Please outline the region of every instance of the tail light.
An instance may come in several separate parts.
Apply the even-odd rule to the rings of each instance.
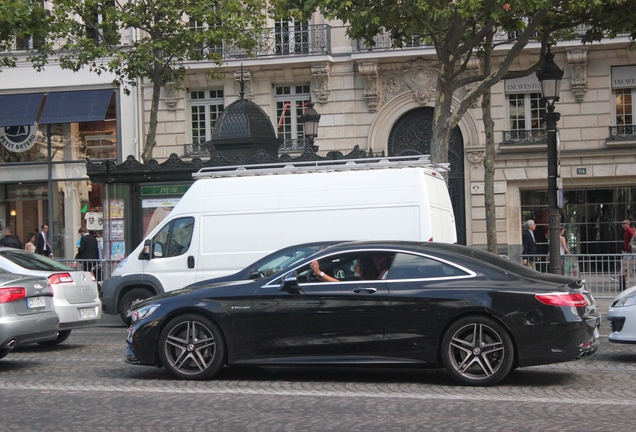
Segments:
[[[49,282],[51,285],[55,285],[65,283],[73,283],[74,281],[70,273],[59,273],[51,275],[48,278]]]
[[[551,306],[581,307],[587,306],[588,304],[587,298],[581,293],[549,293],[547,294],[539,294],[535,295],[535,298],[542,303]]]
[[[26,289],[22,287],[5,287],[0,289],[0,303],[7,303],[15,301],[21,299],[26,298]]]

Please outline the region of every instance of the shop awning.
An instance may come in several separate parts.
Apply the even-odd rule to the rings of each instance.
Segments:
[[[34,94],[22,94],[0,95],[0,127],[21,126],[33,125],[36,121],[36,118],[41,106],[43,97],[43,93],[36,93]]]
[[[104,121],[113,92],[112,88],[107,90],[90,90],[80,91],[58,92],[49,93],[46,100],[43,112],[39,120],[39,124],[53,124],[83,122],[94,121]]]

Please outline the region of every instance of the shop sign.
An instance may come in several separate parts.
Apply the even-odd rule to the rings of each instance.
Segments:
[[[16,126],[0,127],[0,143],[8,150],[12,152],[24,152],[30,150],[34,145],[37,137],[38,129],[37,125],[32,125],[28,126]]]
[[[181,195],[185,194],[190,187],[190,185],[161,185],[157,186],[141,186],[141,196],[150,196],[173,195]]]

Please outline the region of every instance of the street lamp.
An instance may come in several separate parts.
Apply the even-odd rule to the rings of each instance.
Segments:
[[[303,124],[305,136],[308,141],[308,146],[306,145],[305,147],[311,147],[315,154],[318,150],[318,146],[314,146],[314,140],[317,136],[318,126],[321,116],[317,111],[313,108],[314,104],[310,99],[307,104],[307,108],[304,113],[300,116],[299,121]]]
[[[560,113],[554,111],[554,103],[559,100],[560,85],[564,73],[553,61],[554,56],[548,47],[543,66],[536,73],[541,84],[542,96],[546,103],[547,112],[545,116],[547,136],[548,196],[549,215],[548,219],[549,237],[549,272],[555,274],[561,274],[562,270],[560,251],[560,224],[561,220],[558,202],[558,187],[557,183],[558,177],[557,144],[556,136],[557,128],[557,123],[560,118]]]

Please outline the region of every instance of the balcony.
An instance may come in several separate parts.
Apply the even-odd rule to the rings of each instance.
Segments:
[[[609,126],[609,140],[613,141],[626,140],[636,140],[636,125],[620,125],[616,126]]]
[[[296,25],[271,28],[264,28],[258,38],[256,47],[253,53],[255,58],[263,58],[283,56],[304,55],[322,55],[331,53],[331,26],[327,25]],[[225,43],[223,49],[223,58],[227,60],[249,58],[248,50],[234,46],[230,43]]]
[[[547,135],[545,129],[531,129],[529,130],[515,130],[503,131],[503,141],[498,149],[503,152],[523,152],[546,149],[547,145]]]

